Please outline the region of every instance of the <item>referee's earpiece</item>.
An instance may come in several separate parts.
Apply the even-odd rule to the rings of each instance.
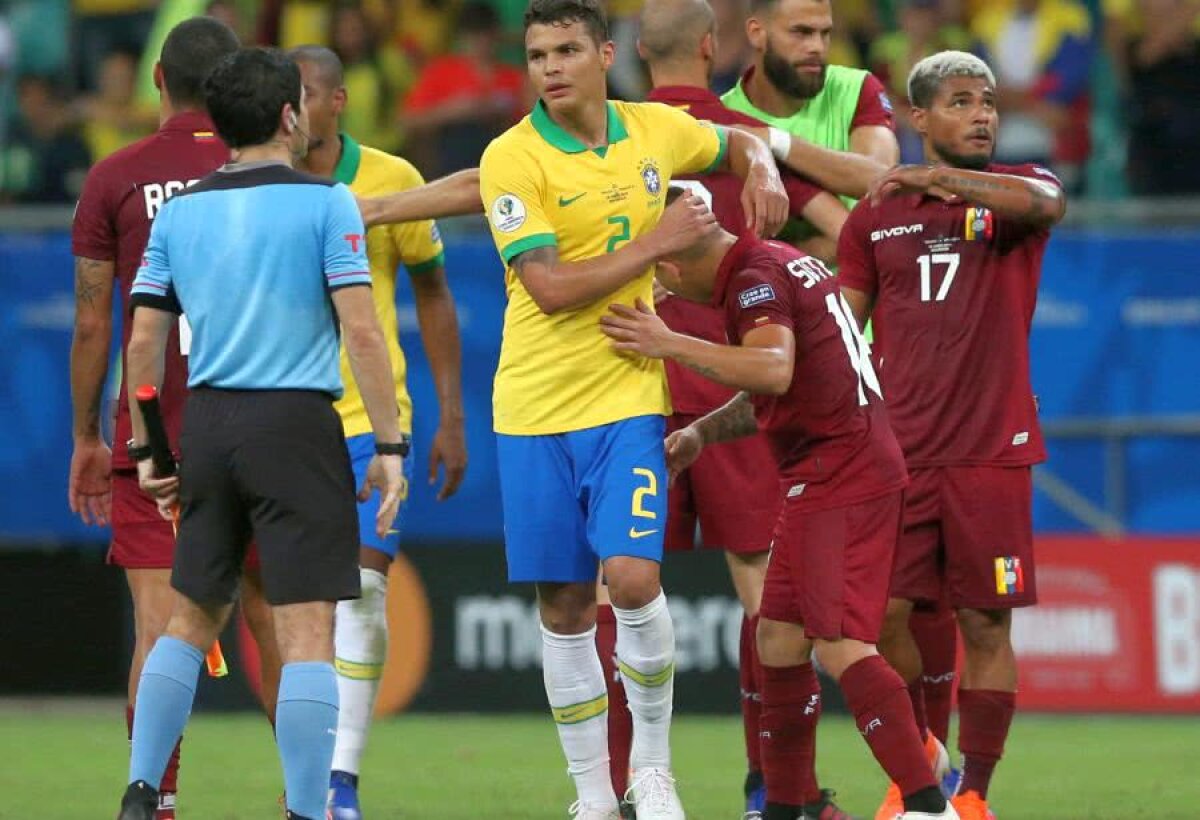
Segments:
[[[295,111],[291,111],[291,124],[294,129],[299,130],[298,121],[298,117]]]

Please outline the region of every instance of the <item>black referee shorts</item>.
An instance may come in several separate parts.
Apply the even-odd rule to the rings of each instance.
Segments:
[[[250,540],[257,544],[266,599],[274,605],[355,598],[360,595],[358,558],[359,544],[354,477],[339,418],[328,394],[312,391],[236,391],[201,388],[192,391],[187,402],[180,446],[180,520],[172,574],[172,586],[197,604],[233,602]]]

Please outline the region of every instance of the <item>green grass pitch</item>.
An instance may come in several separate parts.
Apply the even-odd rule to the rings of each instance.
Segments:
[[[369,820],[509,820],[562,820],[573,795],[550,719],[539,715],[504,717],[419,715],[376,724],[363,768],[362,798]],[[1091,820],[1137,818],[1176,820],[1200,817],[1200,778],[1197,774],[1200,717],[1144,718],[1019,716],[992,791],[992,804],[1000,820]],[[121,706],[45,701],[5,704],[0,700],[0,818],[54,820],[114,817],[126,774],[127,751]],[[179,820],[277,820],[281,778],[269,729],[261,716],[206,714],[196,715],[185,739]],[[733,718],[679,717],[672,732],[679,788],[690,819],[738,820],[743,761],[740,721]],[[843,807],[870,819],[886,784],[848,718],[831,715],[822,722],[819,741],[819,768],[823,785],[837,789]]]

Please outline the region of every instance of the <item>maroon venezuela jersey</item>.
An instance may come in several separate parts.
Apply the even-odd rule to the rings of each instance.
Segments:
[[[213,125],[206,114],[185,111],[169,119],[156,133],[117,152],[94,166],[88,174],[75,214],[72,235],[73,255],[103,261],[113,261],[120,289],[123,320],[122,364],[132,325],[129,316],[130,291],[148,239],[153,218],[169,197],[227,162],[229,151],[216,135]],[[179,330],[175,330],[168,341],[160,400],[168,436],[177,449],[187,382],[186,348],[181,355]],[[126,389],[122,378],[114,438],[113,467],[126,469],[135,466],[127,457],[125,443],[131,436]],[[184,334],[185,349],[188,334]]]
[[[756,418],[771,447],[792,503],[815,509],[847,506],[898,490],[908,482],[902,454],[891,429],[867,347],[839,290],[837,278],[819,261],[783,243],[761,241],[749,236],[740,238],[725,256],[717,276],[714,302],[726,311],[729,339],[736,344],[754,329],[770,324],[786,327],[795,337],[795,364],[791,383],[783,396],[753,396]]]
[[[1046,459],[1030,377],[1028,338],[1036,303],[1041,263],[1050,232],[1001,217],[957,198],[948,202],[933,196],[913,194],[884,199],[877,207],[864,200],[852,211],[839,242],[839,275],[842,286],[873,296],[874,350],[891,421],[910,468],[946,465],[1025,466]],[[1008,166],[992,165],[987,171],[1059,182],[1049,171],[1034,165]]]
[[[673,185],[682,183],[708,203],[722,228],[738,236],[746,231],[745,216],[741,203],[743,181],[733,173],[719,172],[707,175],[684,177],[672,180]],[[666,365],[673,408],[676,413],[691,415],[704,414],[729,401],[736,393],[671,360]],[[687,86],[670,86],[653,89],[647,99],[684,109],[695,118],[723,125],[763,126],[758,120],[725,107],[718,96],[707,89]],[[657,312],[673,331],[722,344],[726,342],[723,318],[720,312],[708,306],[671,296],[657,305]],[[823,189],[793,173],[781,168],[781,175],[789,197],[790,215],[798,219],[807,205]]]

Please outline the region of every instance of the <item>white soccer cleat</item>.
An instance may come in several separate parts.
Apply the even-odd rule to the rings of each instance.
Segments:
[[[569,815],[576,820],[620,820],[620,815],[618,807],[598,807],[578,800],[569,807]]]
[[[947,802],[944,811],[937,813],[915,812],[908,812],[898,815],[898,820],[960,820],[960,817],[951,804]]]
[[[635,807],[635,817],[639,820],[685,820],[685,814],[676,791],[674,778],[667,769],[648,767],[634,772],[632,783],[624,798]]]

